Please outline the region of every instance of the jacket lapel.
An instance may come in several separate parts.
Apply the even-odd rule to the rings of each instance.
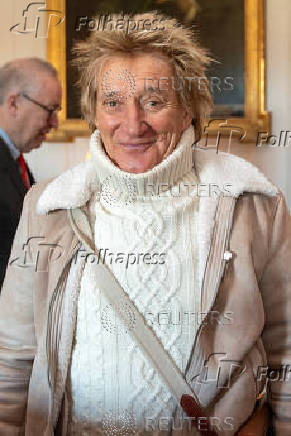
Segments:
[[[56,241],[59,247],[66,247],[61,256],[50,269],[48,289],[48,314],[46,344],[46,354],[48,363],[49,379],[49,385],[51,390],[50,417],[48,421],[56,425],[65,389],[68,367],[71,355],[73,337],[77,308],[78,288],[81,281],[81,277],[83,265],[78,262],[74,267],[70,277],[71,266],[74,261],[74,257],[79,252],[80,244],[69,224],[66,211],[63,211],[62,217],[59,221],[59,227]],[[68,280],[72,280],[69,285],[70,293],[66,292],[67,284]]]
[[[6,171],[8,170],[9,175],[12,181],[15,186],[21,197],[24,197],[27,191],[27,189],[24,184],[20,173],[18,163],[14,160],[9,151],[5,142],[0,137],[0,159],[1,165]]]
[[[28,175],[30,184],[31,185],[35,184],[36,182],[32,173],[28,165],[29,164],[26,164],[27,168]]]
[[[50,301],[54,292],[60,285],[61,278],[65,271],[68,267],[74,256],[77,252],[79,247],[79,241],[71,230],[71,228],[69,232],[67,228],[63,232],[62,238],[58,240],[58,244],[61,248],[64,247],[68,247],[68,249],[63,252],[59,260],[54,262],[54,266],[51,270],[49,281],[49,299]]]
[[[233,197],[223,197],[221,196],[218,202],[215,214],[214,224],[209,231],[211,234],[211,243],[206,264],[205,263],[204,274],[202,289],[202,313],[207,314],[211,309],[214,303],[218,290],[221,279],[223,275],[226,262],[227,261],[226,256],[229,243],[229,239],[236,199]]]
[[[212,221],[206,220],[208,227],[202,227],[201,234],[204,241],[211,240],[211,245],[205,244],[207,248],[201,247],[200,260],[204,272],[203,277],[201,293],[202,297],[201,312],[204,316],[196,333],[194,344],[189,359],[186,371],[186,378],[189,383],[198,396],[200,392],[203,388],[202,383],[195,384],[198,379],[204,375],[203,370],[205,363],[209,357],[207,347],[201,345],[208,343],[204,327],[208,322],[208,315],[214,306],[227,261],[226,254],[228,253],[230,232],[232,224],[236,199],[233,197],[226,197],[220,196],[218,200],[211,203],[207,197],[202,202],[202,213],[207,207],[207,212]],[[217,385],[214,383],[207,386],[209,397],[214,398],[217,391]]]

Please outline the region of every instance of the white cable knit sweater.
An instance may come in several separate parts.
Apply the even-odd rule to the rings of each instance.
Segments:
[[[192,158],[193,128],[184,132],[180,142],[172,154],[153,169],[143,174],[132,174],[123,172],[112,163],[103,151],[97,131],[91,138],[92,157],[101,185],[96,187],[96,197],[92,203],[95,217],[94,235],[96,247],[103,250],[103,258],[122,286],[148,321],[180,369],[185,370],[200,319],[200,285],[197,272],[197,244],[199,199],[196,194],[198,181],[192,168]],[[137,346],[129,333],[132,321],[130,312],[125,311],[126,325],[117,320],[102,290],[102,283],[93,282],[91,271],[92,265],[89,257],[82,277],[77,312],[77,323],[68,382],[68,391],[71,402],[68,434],[72,436],[155,434],[167,434],[166,430],[172,428],[171,419],[176,403],[167,386],[153,368],[150,361]]]

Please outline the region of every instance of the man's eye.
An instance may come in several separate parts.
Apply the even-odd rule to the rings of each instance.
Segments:
[[[153,107],[158,105],[162,103],[161,102],[154,100],[152,100],[148,102],[148,105]]]
[[[106,101],[105,104],[106,106],[111,107],[116,107],[118,103],[117,101],[113,100],[108,100],[110,101]]]
[[[163,104],[163,102],[159,100],[155,100],[151,99],[153,100],[149,100],[142,102],[143,106],[148,109],[158,109],[162,108]]]
[[[109,100],[104,100],[102,104],[108,110],[116,110],[121,109],[123,102],[121,100],[115,99],[107,99]]]

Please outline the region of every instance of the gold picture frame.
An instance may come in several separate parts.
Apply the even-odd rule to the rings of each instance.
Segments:
[[[244,116],[224,119],[215,119],[208,124],[207,133],[211,135],[216,135],[223,125],[223,134],[228,134],[234,127],[246,134],[240,135],[240,139],[245,142],[256,140],[259,131],[270,132],[270,114],[266,110],[266,74],[265,51],[265,4],[264,0],[244,0],[245,42],[245,91]],[[59,129],[52,132],[47,139],[50,141],[71,141],[77,136],[89,136],[90,134],[87,123],[83,120],[79,119],[67,119],[67,106],[66,61],[66,30],[65,21],[61,25],[50,28],[48,36],[47,49],[47,59],[57,68],[62,86],[63,90],[62,105],[62,110],[59,116]],[[64,16],[66,16],[66,0],[47,0],[47,9],[61,11]]]

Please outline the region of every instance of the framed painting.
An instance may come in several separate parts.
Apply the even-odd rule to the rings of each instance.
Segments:
[[[221,0],[217,2],[210,0],[146,0],[137,1],[133,4],[131,0],[100,0],[97,4],[89,0],[47,0],[47,9],[60,11],[65,17],[63,24],[51,28],[48,35],[47,58],[58,70],[63,89],[62,108],[59,129],[50,135],[49,140],[56,141],[70,141],[76,136],[89,136],[88,124],[81,118],[79,91],[75,85],[78,73],[70,66],[71,58],[71,51],[74,41],[85,38],[92,31],[98,31],[99,25],[94,18],[98,15],[104,18],[115,12],[134,13],[157,10],[177,18],[187,25],[193,27],[202,45],[208,48],[212,57],[216,60],[207,75],[216,105],[210,119],[206,124],[207,134],[214,135],[223,128],[223,134],[228,134],[234,127],[236,132],[240,132],[240,138],[245,141],[255,140],[259,131],[270,131],[270,114],[266,111],[265,102],[266,83],[265,78],[265,19],[264,0]]]

